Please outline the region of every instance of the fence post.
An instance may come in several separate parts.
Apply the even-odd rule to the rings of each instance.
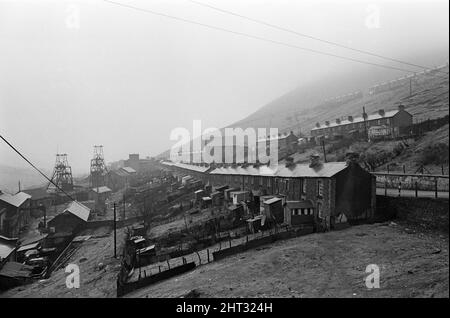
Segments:
[[[385,189],[384,193],[385,191],[385,196],[387,196],[387,179],[385,179],[384,186],[384,191]],[[386,175],[385,178],[387,178]]]
[[[434,178],[435,182],[435,198],[438,198],[438,185],[437,178]]]
[[[418,195],[418,183],[416,180],[415,185],[415,196],[417,199]]]
[[[167,262],[169,270],[170,270],[170,263],[168,259]]]
[[[391,172],[390,171],[389,168],[389,164],[387,164],[387,173]]]
[[[210,262],[210,258],[209,249],[207,249],[207,256],[208,264]]]
[[[444,165],[441,165],[442,176],[443,174],[444,176]]]
[[[406,174],[406,168],[404,164],[403,167],[403,173]]]

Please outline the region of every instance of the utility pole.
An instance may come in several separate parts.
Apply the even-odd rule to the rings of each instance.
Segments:
[[[409,95],[411,98],[412,94],[412,78],[410,78],[409,85],[410,94]]]
[[[123,217],[125,220],[126,214],[125,207],[126,209],[125,195],[123,195]]]
[[[325,141],[326,140],[322,139],[321,143],[322,145],[322,147],[324,159],[325,164],[327,162],[326,155],[325,145]]]
[[[117,256],[116,245],[116,204],[114,201],[114,258],[118,257]]]
[[[364,105],[363,108],[363,115],[364,125],[366,140],[368,140],[368,134],[367,125],[366,118],[367,116]]]

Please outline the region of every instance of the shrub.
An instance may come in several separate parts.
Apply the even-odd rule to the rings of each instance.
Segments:
[[[423,165],[436,164],[445,164],[449,162],[449,146],[448,144],[440,143],[436,143],[438,144],[429,145],[422,150],[420,154],[420,156],[419,163]]]

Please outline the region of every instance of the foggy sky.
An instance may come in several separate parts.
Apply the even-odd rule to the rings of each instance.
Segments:
[[[0,132],[40,167],[52,170],[56,152],[67,153],[74,174],[88,173],[94,144],[103,144],[107,162],[126,158],[131,153],[140,153],[142,157],[155,155],[171,147],[170,131],[178,126],[192,129],[193,119],[202,119],[203,128],[225,126],[245,117],[279,96],[301,85],[349,70],[363,70],[374,68],[297,50],[177,21],[113,5],[100,0],[82,1],[19,1],[0,0]],[[448,1],[360,1],[198,0],[218,7],[319,37],[392,57],[410,59],[417,55],[448,48]],[[262,37],[380,63],[388,62],[292,35],[202,7],[185,0],[116,0],[123,3]],[[0,147],[0,164],[23,167],[27,164],[1,142]],[[375,4],[380,10],[380,27],[368,29],[366,23],[368,4]]]

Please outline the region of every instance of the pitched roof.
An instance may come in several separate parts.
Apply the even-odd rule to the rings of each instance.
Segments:
[[[72,201],[69,205],[63,212],[64,213],[66,213],[67,212],[72,214],[85,221],[87,221],[89,217],[90,213],[90,209],[77,201]]]
[[[9,239],[5,237],[0,236],[0,260],[5,259],[16,249],[16,239]]]
[[[188,170],[202,173],[207,172],[210,168],[210,166],[199,166],[190,164],[180,163],[173,163],[172,166]]]
[[[236,167],[223,167],[214,169],[210,174],[227,175],[235,175],[258,176],[294,177],[330,177],[347,168],[347,164],[344,162],[330,162],[328,163],[323,163],[314,167],[310,167],[309,164],[295,164],[291,166],[287,166],[284,164],[280,164],[271,167],[267,166],[262,166],[256,167],[252,166],[244,167],[240,166]]]
[[[13,206],[18,208],[19,207],[28,199],[32,198],[31,197],[29,194],[22,192],[20,192],[14,195],[13,195],[6,193],[0,193],[0,200]]]
[[[280,198],[276,197],[274,198],[273,198],[263,201],[264,204],[269,204],[269,205],[277,202],[283,200]]]
[[[125,171],[130,174],[136,173],[136,170],[130,167],[122,167],[121,169]]]
[[[315,127],[310,130],[314,130],[340,126],[351,124],[360,123],[364,122],[364,118],[361,116],[354,118],[352,122],[347,119],[340,121],[340,123],[332,122],[331,121],[329,125],[322,124],[318,127]],[[391,118],[396,115],[399,111],[398,109],[394,110],[393,110],[385,112],[384,116],[380,115],[378,112],[376,113],[371,114],[367,116],[366,121],[376,120],[381,119],[387,118]]]
[[[94,192],[99,193],[104,193],[111,192],[111,189],[106,186],[101,186],[97,188],[97,187],[90,189]]]
[[[314,167],[310,167],[309,164],[297,164],[291,167],[286,167],[286,165],[281,165],[280,164],[275,176],[282,177],[331,177],[348,167],[347,162],[330,162],[326,163],[322,163]]]

